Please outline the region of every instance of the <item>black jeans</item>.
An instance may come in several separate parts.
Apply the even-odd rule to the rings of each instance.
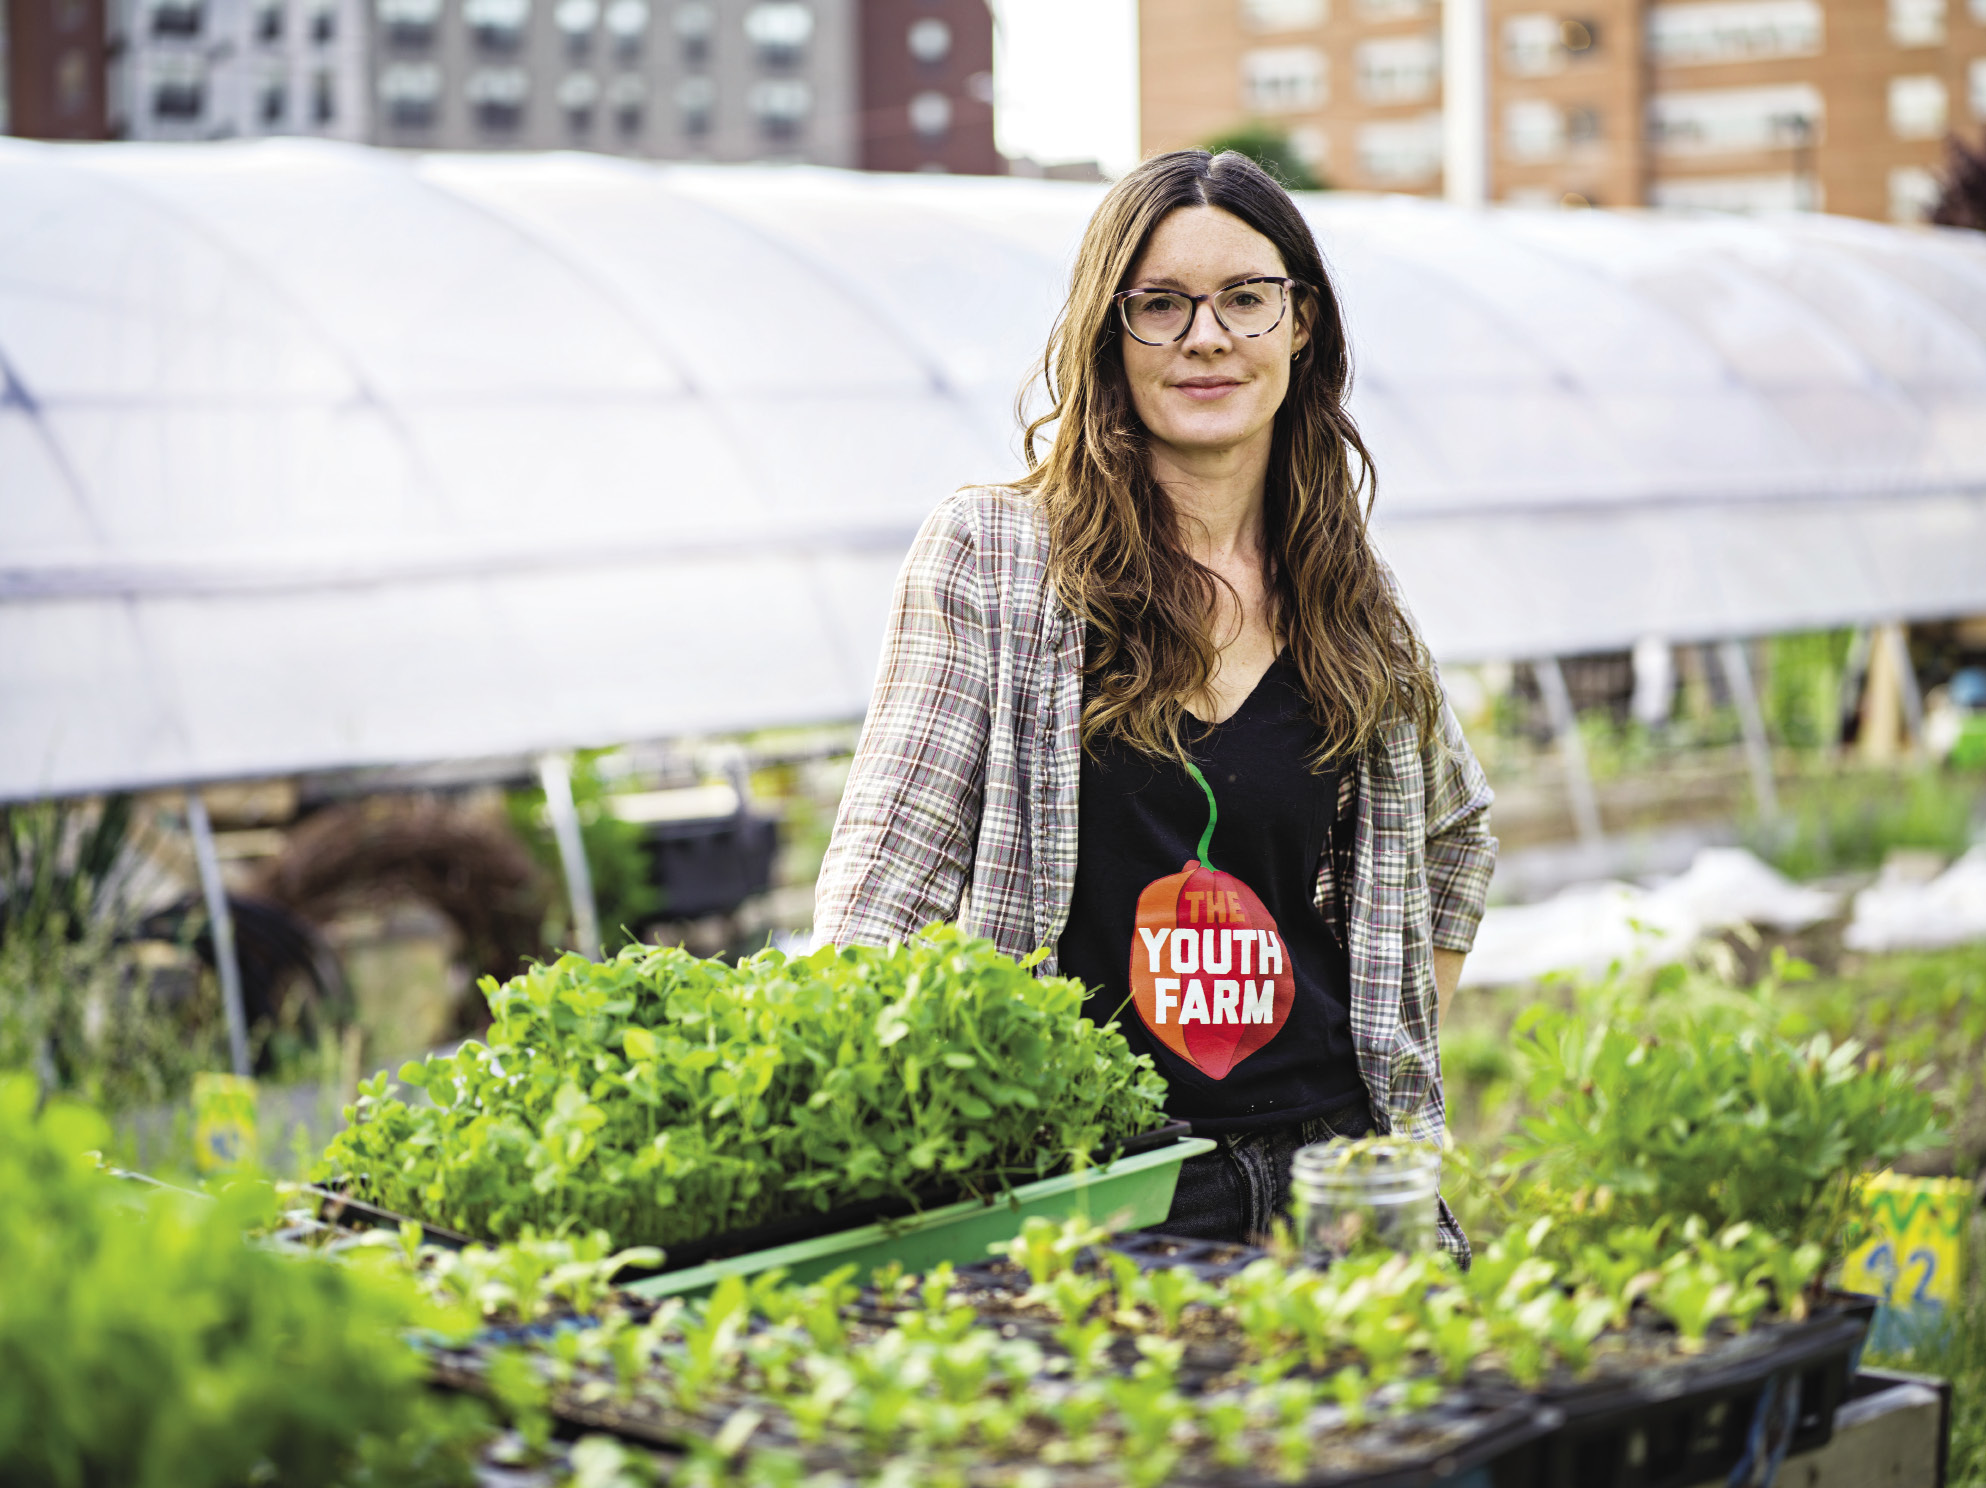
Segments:
[[[1297,1148],[1336,1137],[1355,1138],[1369,1135],[1376,1129],[1363,1095],[1310,1120],[1217,1139],[1217,1150],[1183,1162],[1171,1208],[1165,1221],[1154,1229],[1166,1234],[1207,1240],[1258,1243],[1266,1238],[1276,1220],[1288,1218],[1291,1198],[1291,1161]]]

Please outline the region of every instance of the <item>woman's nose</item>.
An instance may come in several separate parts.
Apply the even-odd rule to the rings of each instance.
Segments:
[[[1183,339],[1185,350],[1214,350],[1225,351],[1228,347],[1228,334],[1215,314],[1211,298],[1194,303],[1188,329]]]

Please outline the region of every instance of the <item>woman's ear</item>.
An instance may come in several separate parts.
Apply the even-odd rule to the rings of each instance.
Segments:
[[[1294,293],[1296,319],[1293,335],[1293,347],[1292,360],[1308,345],[1311,338],[1311,326],[1314,316],[1312,296],[1307,289],[1299,288]]]

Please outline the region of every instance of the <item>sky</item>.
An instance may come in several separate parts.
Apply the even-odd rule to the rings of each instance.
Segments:
[[[992,0],[996,23],[996,136],[1003,154],[1028,156],[1045,163],[1095,159],[1114,176],[1138,161],[1136,0]]]

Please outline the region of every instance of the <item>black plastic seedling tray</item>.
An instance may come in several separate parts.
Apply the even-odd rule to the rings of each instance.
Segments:
[[[1742,1338],[1721,1342],[1707,1355],[1664,1363],[1627,1379],[1543,1391],[1535,1398],[1562,1413],[1563,1423],[1531,1449],[1535,1458],[1524,1479],[1540,1488],[1682,1488],[1726,1478],[1748,1458],[1803,1452],[1824,1446],[1832,1436],[1835,1411],[1847,1397],[1873,1309],[1844,1301],[1801,1323],[1766,1324]],[[1783,1442],[1786,1392],[1800,1391],[1789,1441]]]

